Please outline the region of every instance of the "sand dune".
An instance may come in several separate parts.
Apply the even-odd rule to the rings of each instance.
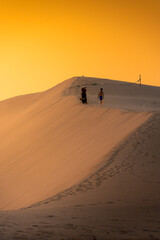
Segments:
[[[160,182],[159,171],[159,152],[160,88],[156,87],[146,86],[140,87],[134,84],[102,79],[75,77],[64,82],[45,92],[16,97],[0,102],[0,137],[1,141],[0,156],[0,210],[14,210],[20,208],[27,209],[7,212],[1,212],[0,233],[4,239],[11,239],[15,236],[20,239],[66,239],[95,239],[122,239],[145,239],[151,235],[156,238],[160,236],[157,227],[160,220],[158,216],[160,208],[159,203],[160,197],[159,186]],[[88,105],[82,105],[79,100],[81,85],[87,85]],[[101,106],[97,99],[98,89],[104,87],[105,97],[104,102]],[[138,226],[136,222],[137,214],[139,219]],[[11,231],[6,233],[9,226]]]

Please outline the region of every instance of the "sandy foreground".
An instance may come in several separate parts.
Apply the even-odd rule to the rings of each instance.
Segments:
[[[64,82],[45,92],[16,97],[0,102],[0,138],[1,142],[0,157],[0,239],[41,239],[74,240],[133,239],[160,239],[160,124],[160,88],[148,86],[139,87],[139,85],[103,79],[76,77]],[[81,86],[87,86],[88,104],[83,106],[79,100]],[[99,87],[103,87],[105,95],[104,104],[100,104],[97,98]]]

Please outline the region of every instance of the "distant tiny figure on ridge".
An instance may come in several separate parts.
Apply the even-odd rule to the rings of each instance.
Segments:
[[[104,95],[103,88],[100,88],[100,92],[99,92],[98,96],[100,100],[101,105],[102,104],[104,97]]]
[[[81,96],[80,100],[82,101],[83,105],[84,103],[87,104],[87,97],[86,92],[86,88],[84,85],[81,90]]]

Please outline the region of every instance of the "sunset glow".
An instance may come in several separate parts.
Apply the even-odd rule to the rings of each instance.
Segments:
[[[81,75],[134,82],[138,79],[140,72],[142,76],[142,83],[152,85],[160,86],[159,74],[160,50],[160,33],[159,29],[160,25],[160,0],[89,0],[85,1],[71,0],[26,0],[22,1],[18,0],[0,0],[0,81],[1,85],[0,90],[0,100],[8,98],[16,95],[45,90],[68,78]]]

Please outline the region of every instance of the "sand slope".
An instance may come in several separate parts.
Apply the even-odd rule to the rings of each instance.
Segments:
[[[159,239],[160,235],[159,225],[160,221],[160,193],[159,189],[160,181],[159,173],[160,165],[159,159],[160,153],[160,137],[159,139],[160,129],[159,124],[160,118],[160,114],[155,113],[147,122],[141,126],[108,155],[105,158],[104,164],[100,167],[98,171],[92,173],[87,179],[76,186],[65,191],[58,195],[37,204],[33,207],[22,210],[4,212],[0,212],[1,240],[17,238],[15,239],[41,239],[68,240],[72,239],[77,240],[90,240],[94,239],[101,240],[115,240],[130,239],[134,240]]]
[[[0,123],[1,128],[0,133],[1,144],[0,153],[1,158],[0,163],[0,196],[1,194],[0,205],[0,209],[15,209],[27,206],[49,197],[59,192],[76,184],[92,172],[92,170],[103,158],[111,149],[135,129],[149,118],[151,114],[145,112],[141,113],[125,112],[114,109],[98,108],[89,105],[83,106],[77,102],[76,97],[69,95],[69,90],[73,88],[73,84],[79,82],[79,80],[72,79],[50,90],[43,93],[17,97],[0,103],[0,110],[1,114]]]
[[[159,107],[160,95],[160,88],[155,87],[132,85],[126,85],[126,83],[102,79],[78,77],[68,80],[45,92],[17,97],[0,102],[0,137],[1,141],[0,156],[0,206],[2,210],[16,209],[26,207],[30,208],[13,211],[0,211],[0,236],[2,240],[15,239],[53,239],[57,240],[68,239],[86,240],[91,239],[103,240],[114,239],[160,239],[159,227],[160,219],[160,179],[159,174],[160,164],[159,160],[160,152],[160,129],[159,125],[160,119]],[[83,84],[87,86],[89,105],[82,105],[79,100],[80,88]],[[102,106],[98,103],[97,94],[100,87],[104,87],[105,95],[105,100]]]

